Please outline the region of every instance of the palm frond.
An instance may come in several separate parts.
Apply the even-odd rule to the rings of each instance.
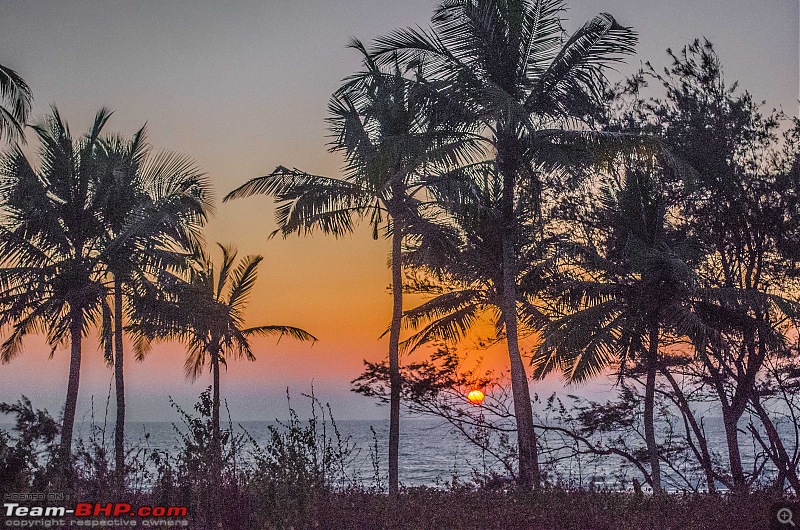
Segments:
[[[26,83],[15,71],[0,64],[0,141],[5,136],[6,140],[24,139],[23,127],[27,122],[32,103],[32,91]]]
[[[213,296],[216,301],[221,301],[224,289],[228,282],[231,271],[233,268],[237,253],[236,249],[229,245],[216,244],[222,250],[222,262],[217,273],[217,279],[216,286],[213,291]],[[208,276],[213,279],[214,273],[213,266],[207,269]]]
[[[405,328],[417,328],[422,325],[437,321],[464,308],[473,306],[485,303],[485,292],[475,289],[466,289],[449,292],[442,294],[426,302],[415,308],[405,311],[402,318]]]
[[[230,283],[229,291],[229,295],[226,302],[232,314],[237,316],[242,314],[243,310],[254,287],[257,277],[257,269],[263,258],[262,256],[255,256],[252,255],[244,257],[233,272]]]
[[[622,61],[625,55],[633,54],[637,38],[636,33],[629,28],[619,25],[611,15],[603,13],[589,21],[564,44],[558,54],[533,85],[525,102],[525,107],[531,112],[536,112],[558,118],[569,116],[579,116],[589,113],[600,104],[603,87],[603,68],[612,63]]]
[[[402,350],[412,352],[421,345],[436,341],[444,341],[454,343],[461,341],[477,320],[478,313],[482,308],[482,304],[471,304],[462,306],[427,324],[424,328],[401,343]]]
[[[278,335],[279,340],[285,335],[300,341],[311,342],[315,342],[319,340],[316,337],[304,330],[300,328],[290,326],[274,325],[266,325],[264,326],[256,326],[242,330],[242,334],[245,336],[251,336],[255,335],[264,336],[271,336]]]

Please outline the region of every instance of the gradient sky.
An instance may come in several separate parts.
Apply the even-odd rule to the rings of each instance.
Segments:
[[[191,155],[209,175],[220,197],[249,178],[269,172],[278,164],[336,176],[342,160],[326,151],[326,112],[328,99],[341,80],[359,67],[359,53],[344,47],[352,35],[366,41],[402,26],[427,25],[436,1],[347,0],[125,1],[72,1],[0,0],[0,64],[13,68],[31,85],[35,97],[34,116],[41,117],[55,103],[76,134],[84,131],[101,105],[116,110],[107,130],[130,135],[146,121],[152,146]],[[221,205],[207,231],[207,241],[234,242],[242,253],[261,253],[265,258],[250,310],[250,324],[288,324],[304,327],[322,340],[312,347],[286,341],[256,340],[257,363],[231,362],[221,386],[235,420],[256,420],[287,416],[283,394],[288,385],[303,416],[306,407],[299,396],[314,384],[318,398],[331,402],[337,418],[383,418],[388,412],[349,391],[349,381],[360,373],[363,359],[377,360],[386,354],[386,342],[377,339],[389,321],[391,307],[386,241],[373,241],[365,228],[349,238],[266,239],[274,226],[271,203],[258,197]],[[800,26],[798,0],[572,0],[565,25],[570,32],[598,12],[611,12],[622,24],[634,27],[641,35],[637,53],[615,78],[636,70],[645,59],[657,66],[667,64],[666,47],[678,49],[696,37],[710,38],[722,59],[728,81],[737,80],[759,100],[797,116]],[[193,384],[183,379],[181,347],[162,344],[143,364],[126,363],[130,421],[174,420],[166,395],[188,407],[209,381],[208,376]],[[68,366],[68,352],[58,350],[53,360],[47,360],[48,347],[34,337],[20,358],[0,368],[0,401],[16,400],[23,392],[38,406],[57,412],[63,404]],[[92,344],[85,347],[78,420],[87,420],[93,395],[96,416],[102,417],[112,378]],[[504,367],[502,350],[483,353],[487,366]],[[533,388],[543,394],[561,386],[556,377]]]

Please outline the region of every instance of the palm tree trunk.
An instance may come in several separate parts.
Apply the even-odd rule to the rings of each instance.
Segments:
[[[393,306],[389,343],[390,395],[389,461],[389,496],[397,496],[399,492],[399,465],[398,461],[401,383],[399,367],[399,344],[402,313],[402,270],[401,255],[403,234],[395,217],[392,236],[392,252],[391,263]]]
[[[511,237],[505,235],[503,239],[503,256],[504,254],[502,317],[505,326],[511,373],[511,383],[517,429],[517,437],[519,453],[519,467],[518,482],[522,489],[538,488],[541,479],[540,474],[529,387],[527,375],[521,356],[519,345],[516,306],[516,280],[513,267],[516,261]]]
[[[219,385],[220,381],[219,360],[219,355],[217,351],[211,351],[211,358],[213,378],[212,403],[212,444],[214,471],[218,472],[221,468],[220,463],[221,452],[220,441],[221,436],[220,421],[220,394]]]
[[[70,333],[71,351],[68,384],[61,435],[60,455],[65,486],[70,487],[72,483],[73,475],[71,460],[71,448],[77,404],[79,385],[81,358],[82,321],[82,312],[81,308],[71,305],[70,310]]]
[[[115,478],[118,490],[123,492],[125,483],[125,459],[124,446],[125,424],[125,396],[123,362],[123,305],[122,282],[119,278],[115,277],[114,284],[114,362],[116,393],[116,415],[114,448],[115,454]]]
[[[501,211],[504,227],[502,237],[502,291],[501,312],[505,328],[510,362],[511,382],[517,431],[519,458],[518,484],[523,489],[539,488],[541,478],[538,462],[536,436],[533,425],[532,408],[527,376],[519,348],[516,302],[516,282],[517,264],[516,245],[515,183],[516,169],[519,165],[519,149],[515,142],[513,133],[498,131],[497,156],[498,167],[503,177],[503,189]]]
[[[658,327],[652,326],[649,333],[649,351],[646,366],[647,371],[645,391],[644,419],[645,435],[651,470],[651,483],[654,495],[662,493],[661,484],[661,478],[659,454],[655,436],[654,413],[655,390],[657,369],[658,354],[659,332]]]
[[[212,461],[212,494],[219,494],[221,490],[221,445],[220,414],[220,393],[219,386],[220,382],[219,351],[217,347],[211,351],[211,358],[213,378],[212,401],[212,432],[211,449],[212,453],[211,457]],[[210,507],[211,527],[216,528],[221,527],[219,507],[218,503],[212,502]]]

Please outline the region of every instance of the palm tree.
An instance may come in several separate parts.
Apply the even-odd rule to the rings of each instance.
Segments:
[[[32,99],[32,93],[30,88],[20,76],[13,70],[0,64],[0,140],[13,140],[18,137],[24,139],[23,127],[27,121],[31,109]]]
[[[101,188],[103,205],[102,212],[106,231],[102,240],[102,261],[111,277],[113,288],[113,357],[116,388],[116,415],[114,444],[116,477],[119,489],[124,487],[125,468],[124,453],[125,405],[123,348],[123,314],[125,310],[124,297],[136,291],[129,285],[150,281],[166,264],[175,262],[174,250],[196,245],[200,237],[199,230],[204,223],[210,207],[210,190],[203,176],[190,159],[168,152],[152,155],[150,146],[145,141],[146,132],[144,126],[128,142],[115,135],[104,140],[99,155],[104,170]]]
[[[213,379],[212,425],[212,451],[214,467],[214,480],[219,480],[221,467],[220,426],[220,365],[227,365],[227,358],[234,357],[254,361],[255,357],[250,344],[250,337],[276,335],[280,338],[285,335],[303,341],[317,341],[314,336],[300,328],[281,325],[266,325],[244,328],[244,313],[257,278],[257,268],[263,258],[257,255],[246,256],[236,265],[236,250],[220,245],[223,260],[217,270],[211,260],[201,249],[195,247],[186,278],[163,270],[157,282],[149,286],[160,291],[160,296],[153,293],[147,296],[133,297],[131,301],[138,317],[130,327],[145,339],[177,339],[189,347],[184,367],[187,377],[194,381],[201,374],[208,360]],[[146,352],[146,344],[137,343],[139,358]]]
[[[502,334],[502,225],[499,205],[502,199],[502,180],[491,164],[471,167],[475,175],[467,179],[463,174],[435,190],[437,205],[447,214],[445,227],[430,223],[421,229],[415,246],[404,253],[404,263],[424,273],[424,280],[411,288],[422,294],[435,296],[418,307],[403,312],[403,320],[408,327],[419,330],[402,343],[410,351],[424,344],[439,341],[457,342],[464,338],[481,315],[488,315],[496,322],[498,337]],[[553,241],[541,239],[538,227],[525,223],[519,230],[518,254],[522,263],[516,283],[520,293],[516,311],[524,325],[531,331],[540,329],[548,319],[535,305],[535,299],[547,282],[550,260],[546,251]]]
[[[53,349],[68,342],[71,348],[69,376],[61,434],[60,459],[65,473],[71,468],[71,444],[78,394],[81,358],[81,341],[92,323],[109,311],[105,301],[107,292],[102,283],[102,272],[98,264],[98,241],[101,235],[99,188],[100,167],[96,156],[102,130],[110,114],[105,108],[99,111],[89,132],[79,140],[74,140],[55,106],[47,123],[33,127],[41,144],[37,171],[18,146],[4,156],[0,165],[0,207],[4,212],[0,230],[0,329],[10,333],[0,348],[0,358],[5,364],[21,352],[24,336],[43,332]]]
[[[434,296],[419,306],[403,312],[405,326],[417,330],[402,345],[409,351],[433,342],[460,342],[475,328],[475,324],[487,317],[495,326],[497,340],[503,340],[503,316],[502,218],[499,207],[502,199],[502,180],[491,163],[482,168],[484,180],[476,179],[472,186],[463,186],[465,179],[453,179],[456,189],[437,194],[438,205],[447,213],[447,232],[455,232],[457,237],[442,233],[434,227],[427,233],[423,231],[417,245],[404,254],[405,263],[422,272],[424,279],[417,285],[411,287],[411,291]],[[548,318],[537,308],[539,296],[550,280],[551,257],[547,253],[553,242],[551,238],[542,238],[538,227],[529,223],[519,226],[516,254],[521,265],[515,282],[518,290],[516,310],[521,326],[520,334],[541,330]],[[538,467],[538,455],[534,453],[533,468]],[[524,486],[523,478],[516,474],[515,480]]]
[[[620,26],[609,13],[599,15],[588,22],[570,38],[565,40],[560,16],[564,8],[564,0],[445,0],[434,13],[432,31],[413,29],[400,30],[378,40],[374,53],[380,63],[398,60],[411,65],[425,60],[430,78],[444,86],[442,96],[469,111],[463,113],[484,129],[502,181],[501,215],[502,304],[500,308],[508,345],[520,459],[520,482],[523,487],[535,486],[540,481],[529,386],[518,343],[517,280],[520,265],[516,252],[520,221],[518,208],[521,188],[536,213],[539,209],[542,192],[546,191],[548,169],[569,164],[572,160],[563,158],[565,144],[601,136],[569,129],[590,121],[601,106],[605,67],[632,52],[637,37],[630,29]]]
[[[399,346],[403,305],[403,288],[401,254],[404,239],[415,231],[415,227],[424,223],[422,214],[426,203],[417,194],[441,183],[436,169],[444,162],[461,161],[475,148],[470,135],[442,125],[451,118],[439,107],[433,87],[403,76],[397,65],[387,71],[380,68],[372,61],[361,43],[355,40],[351,45],[364,55],[365,71],[352,77],[332,98],[329,107],[334,138],[330,151],[343,153],[345,158],[345,179],[318,176],[280,166],[269,175],[251,180],[227,195],[224,200],[259,194],[274,195],[277,203],[276,215],[280,232],[285,236],[294,233],[303,234],[318,230],[338,236],[351,232],[354,228],[353,217],[368,218],[376,240],[385,217],[386,235],[391,238],[391,268],[393,307],[389,335],[390,397],[389,470],[389,493],[395,496],[399,490],[398,469],[400,394]],[[419,64],[416,72],[419,79],[423,66]]]
[[[645,436],[651,472],[649,479],[655,493],[661,492],[660,463],[654,424],[654,402],[656,377],[661,361],[658,345],[666,333],[706,340],[715,335],[694,311],[694,281],[690,265],[697,256],[697,249],[692,240],[682,238],[667,225],[664,194],[653,177],[638,169],[628,169],[620,190],[606,189],[599,222],[608,230],[603,250],[571,243],[573,253],[580,258],[569,274],[565,274],[557,289],[557,309],[564,314],[544,327],[543,340],[533,360],[535,378],[539,378],[556,369],[561,370],[569,383],[580,383],[612,366],[622,366],[621,374],[629,363],[642,361],[646,372],[644,411]]]

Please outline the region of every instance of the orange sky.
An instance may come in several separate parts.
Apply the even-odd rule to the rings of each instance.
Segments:
[[[0,63],[16,69],[33,88],[37,118],[55,102],[75,132],[82,132],[102,104],[117,110],[108,129],[130,134],[147,121],[152,145],[191,155],[209,175],[220,197],[252,176],[264,174],[279,164],[337,176],[340,158],[326,152],[326,111],[329,94],[359,65],[359,54],[344,47],[351,34],[367,40],[401,26],[427,24],[436,1],[346,0],[240,0],[226,3],[146,0],[110,3],[99,0],[62,2],[3,0],[0,4]],[[265,255],[250,311],[250,324],[288,324],[303,327],[321,339],[315,346],[256,339],[257,363],[232,363],[223,379],[223,395],[229,397],[235,419],[250,420],[286,416],[281,395],[288,384],[296,395],[313,385],[341,418],[385,417],[369,400],[349,394],[349,381],[360,373],[362,359],[379,360],[386,352],[386,342],[377,339],[388,323],[391,307],[386,241],[373,241],[366,229],[341,240],[323,237],[266,240],[273,227],[271,202],[260,196],[221,205],[207,231],[208,242],[236,243],[241,254],[258,253]],[[703,34],[715,43],[731,80],[737,79],[757,97],[796,115],[798,91],[798,4],[796,0],[747,1],[728,0],[722,10],[718,0],[576,0],[569,3],[567,28],[571,30],[594,14],[605,10],[640,32],[639,55],[620,69],[630,73],[643,59],[664,65],[668,45],[676,48]],[[207,383],[207,378],[193,385],[183,379],[180,346],[161,345],[143,365],[127,364],[131,420],[174,419],[165,400],[169,393],[188,406]],[[67,357],[62,350],[49,362],[41,340],[30,340],[24,356],[0,368],[0,401],[14,400],[23,393],[55,412],[61,407],[66,384]],[[89,394],[104,403],[111,375],[92,346],[85,353],[79,418],[89,410]],[[503,352],[492,352],[486,362],[502,368]],[[536,389],[558,388],[557,378]]]

